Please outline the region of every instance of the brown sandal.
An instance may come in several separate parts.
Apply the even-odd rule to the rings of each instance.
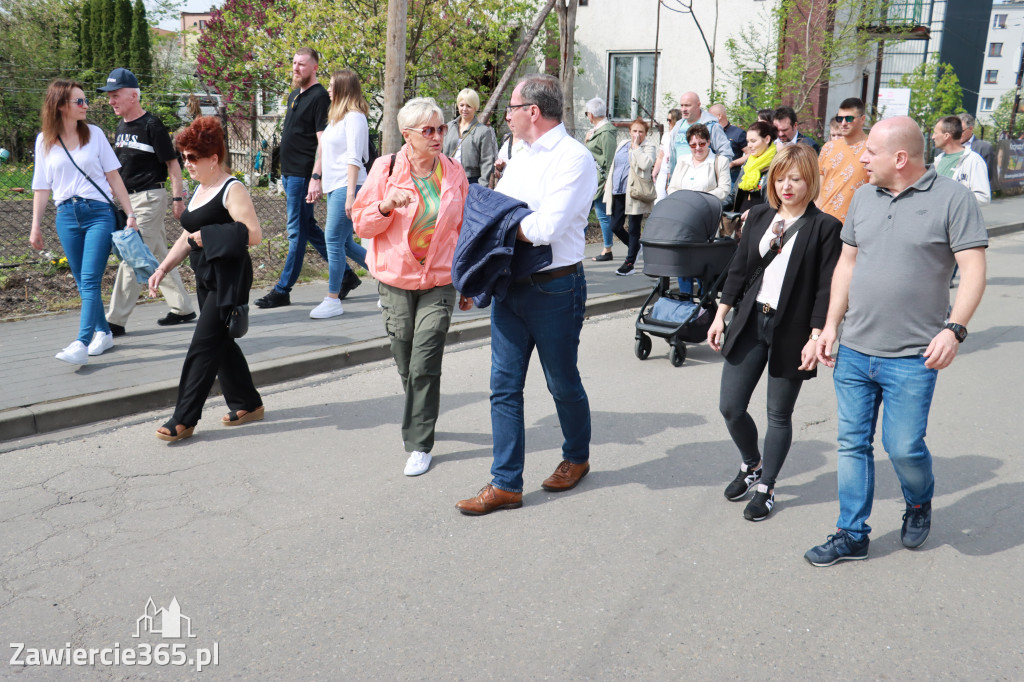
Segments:
[[[253,410],[245,412],[245,414],[239,415],[237,410],[230,412],[222,418],[222,425],[227,426],[239,426],[252,421],[258,421],[264,419],[264,407],[261,405]]]
[[[161,427],[167,429],[170,433],[164,434],[159,431],[155,432],[158,439],[168,442],[175,442],[186,439],[192,436],[194,432],[195,426],[185,428],[180,431],[177,429],[183,425],[177,423],[172,420],[170,420]]]

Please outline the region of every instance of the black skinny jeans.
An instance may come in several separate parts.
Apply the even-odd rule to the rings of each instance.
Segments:
[[[178,397],[173,419],[176,423],[188,427],[196,425],[201,417],[202,409],[213,385],[214,379],[218,379],[226,402],[231,411],[243,410],[251,411],[262,405],[262,398],[254,385],[246,359],[236,341],[228,335],[226,324],[226,312],[216,306],[216,292],[197,286],[200,311],[194,334],[185,359],[179,384]]]
[[[761,482],[772,490],[790,448],[792,440],[792,413],[804,380],[767,376],[767,428],[764,441],[763,455],[759,452],[757,427],[748,411],[750,398],[767,365],[773,334],[774,315],[766,315],[758,310],[748,322],[723,366],[720,393],[720,410],[726,422],[730,435],[739,450],[743,461],[751,469],[763,461]]]
[[[629,263],[635,263],[639,252],[641,231],[642,215],[629,215],[629,227],[628,232],[624,229],[624,225],[626,216],[625,212],[626,194],[615,194],[613,198],[613,210],[609,218],[612,231],[629,249],[625,261]]]

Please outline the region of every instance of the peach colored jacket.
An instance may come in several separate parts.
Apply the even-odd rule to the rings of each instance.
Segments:
[[[462,227],[464,206],[469,183],[462,166],[442,154],[438,156],[443,168],[440,204],[436,225],[425,261],[422,265],[413,255],[409,245],[409,232],[420,197],[412,180],[406,144],[397,154],[393,171],[389,178],[390,154],[380,156],[375,162],[353,205],[352,212],[355,234],[361,238],[372,238],[372,244],[368,250],[366,260],[368,268],[373,276],[383,283],[406,290],[422,290],[452,284],[451,269],[457,240]],[[390,187],[402,188],[414,196],[413,202],[407,206],[394,209],[387,217],[381,214],[378,208]]]

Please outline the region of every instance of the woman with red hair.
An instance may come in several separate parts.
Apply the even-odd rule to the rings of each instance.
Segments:
[[[221,421],[224,426],[235,426],[262,419],[264,415],[262,399],[255,387],[245,357],[228,330],[229,317],[236,306],[247,303],[252,280],[252,267],[247,248],[261,243],[262,233],[251,198],[243,185],[228,173],[223,129],[216,117],[200,117],[176,135],[175,140],[189,174],[199,185],[181,218],[183,232],[149,281],[150,296],[155,296],[161,280],[188,255],[195,274],[200,315],[182,370],[176,407],[172,418],[157,430],[157,438],[166,441],[178,441],[192,436],[214,380],[218,379],[230,411]]]

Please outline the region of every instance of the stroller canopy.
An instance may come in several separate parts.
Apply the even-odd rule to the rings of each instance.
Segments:
[[[666,198],[655,204],[652,211],[648,217],[642,235],[641,243],[646,246],[667,246],[683,244],[706,243],[713,240],[719,228],[722,212],[722,202],[716,197],[707,193],[688,190],[679,190],[669,194]]]

